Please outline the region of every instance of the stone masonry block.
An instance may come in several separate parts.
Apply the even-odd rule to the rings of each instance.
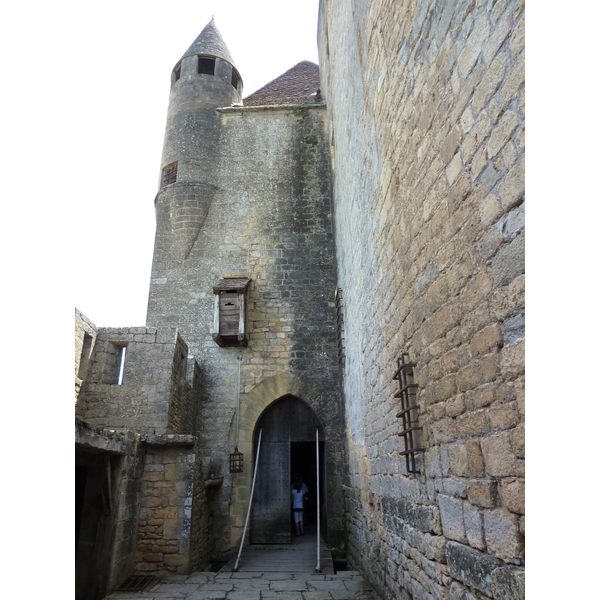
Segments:
[[[490,133],[491,129],[491,124],[489,116],[485,113],[481,113],[474,126],[464,140],[462,146],[463,157],[466,165],[472,160],[475,153],[481,146]]]
[[[516,402],[517,401],[491,408],[488,414],[491,429],[493,431],[510,429],[516,426],[520,420]]]
[[[446,547],[446,555],[449,575],[455,579],[483,593],[487,597],[496,600],[525,600],[524,577],[524,570],[508,565],[500,560],[473,548],[450,540]],[[467,597],[459,596],[461,600],[466,600]]]
[[[519,125],[519,119],[515,113],[507,110],[501,118],[497,126],[493,129],[489,139],[487,148],[488,152],[488,158],[493,159],[498,153],[503,148]]]
[[[468,464],[471,476],[474,477],[483,477],[485,473],[485,468],[483,456],[479,444],[479,440],[468,440],[465,445],[466,449]]]
[[[500,324],[495,323],[483,329],[474,336],[470,345],[470,349],[474,357],[494,351],[502,345],[502,330]]]
[[[506,52],[500,52],[492,62],[473,95],[472,104],[472,108],[475,115],[479,115],[482,110],[486,105],[491,97],[496,91],[501,84],[507,71],[510,62]]]
[[[471,480],[468,485],[467,492],[468,501],[472,504],[486,508],[493,508],[496,506],[497,490],[497,483],[492,480]]]
[[[446,413],[449,417],[455,417],[461,415],[465,410],[465,394],[460,394],[448,400],[445,405]]]
[[[525,459],[525,427],[519,427],[514,429],[512,433],[512,446],[516,457],[520,459]]]
[[[510,35],[509,42],[509,49],[513,57],[515,57],[519,55],[523,49],[525,44],[525,17],[524,15],[513,29]]]
[[[504,506],[512,512],[523,515],[525,514],[525,481],[521,479],[508,480],[504,479],[501,486],[501,493]]]
[[[504,377],[512,379],[524,374],[525,366],[525,339],[523,338],[513,344],[506,346],[502,349],[500,366]]]
[[[504,42],[511,29],[510,21],[510,17],[508,13],[504,13],[496,25],[492,34],[486,43],[483,49],[483,57],[486,64],[490,64],[492,60]]]
[[[463,169],[463,165],[460,153],[457,153],[449,164],[446,170],[446,175],[449,187],[451,187],[454,183]]]
[[[463,500],[440,494],[438,497],[439,503],[441,523],[444,536],[449,539],[458,541],[467,542],[464,520],[463,511]]]
[[[492,435],[481,440],[481,444],[485,462],[487,474],[493,477],[503,477],[516,475],[516,468],[515,459],[510,441],[511,441],[511,432],[503,432],[503,433]]]
[[[502,210],[507,212],[522,202],[525,192],[525,158],[522,158],[517,164],[513,166],[498,187],[498,192],[501,200]]]
[[[485,540],[488,551],[493,555],[504,560],[519,564],[523,547],[523,541],[522,536],[519,530],[519,519],[517,515],[511,513],[503,508],[484,511],[484,524]]]
[[[506,108],[517,96],[523,87],[525,82],[525,52],[522,52],[503,83],[500,89],[499,99],[501,108]]]
[[[453,444],[448,447],[449,453],[450,472],[454,475],[461,477],[468,477],[470,472],[469,468],[467,452],[467,448],[465,444]]]
[[[465,502],[463,506],[463,510],[466,534],[469,545],[481,550],[485,550],[486,549],[483,526],[483,519],[481,510],[477,507]]]
[[[487,16],[484,12],[478,18],[463,50],[458,58],[457,69],[459,74],[463,79],[467,77],[473,68],[481,51],[491,32],[491,27]]]
[[[476,411],[467,413],[461,416],[456,419],[456,429],[459,438],[471,438],[480,436],[488,432],[488,424],[485,410],[478,410]]]
[[[504,286],[508,284],[517,277],[521,275],[525,272],[525,234],[523,232],[514,239],[511,243],[503,245],[498,251],[492,262],[492,266],[494,278],[494,287]]]

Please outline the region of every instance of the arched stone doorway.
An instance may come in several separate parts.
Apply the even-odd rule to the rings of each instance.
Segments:
[[[328,543],[341,548],[344,543],[344,536],[342,490],[344,464],[342,460],[343,445],[342,441],[343,421],[338,402],[323,388],[314,381],[288,372],[284,372],[266,379],[254,387],[240,402],[238,447],[240,452],[244,455],[244,471],[232,475],[231,491],[229,497],[229,513],[231,521],[230,535],[228,539],[229,548],[238,550],[243,535],[250,497],[254,467],[255,445],[258,439],[258,422],[271,406],[287,396],[292,396],[299,399],[313,411],[318,421],[324,427],[319,432],[319,439],[324,440],[323,465],[321,497],[327,501],[322,503],[321,524],[321,532]],[[234,415],[230,425],[229,443],[232,452],[236,444],[236,419]],[[245,544],[249,544],[252,537],[252,522],[245,538]],[[291,452],[296,451],[292,445]],[[289,481],[286,488],[291,486]]]
[[[291,515],[291,498],[290,491],[293,474],[300,473],[309,490],[304,516],[305,527],[315,530],[317,502],[322,506],[326,493],[323,486],[326,480],[324,473],[324,439],[323,430],[315,413],[308,405],[295,396],[287,395],[268,407],[260,418],[256,426],[254,435],[255,445],[255,457],[258,446],[259,432],[262,430],[260,454],[257,471],[255,493],[252,509],[252,527],[251,542],[257,544],[290,543],[292,530]],[[320,428],[319,443],[319,469],[317,470],[316,430]],[[319,472],[320,498],[317,499],[317,471]]]

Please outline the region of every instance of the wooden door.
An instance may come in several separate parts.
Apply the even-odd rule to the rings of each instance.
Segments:
[[[252,511],[252,532],[251,541],[255,544],[272,544],[291,543],[291,484],[292,476],[290,462],[290,450],[291,442],[304,441],[314,441],[318,421],[312,409],[296,398],[289,396],[278,401],[267,410],[257,425],[257,430],[262,427],[262,439]]]

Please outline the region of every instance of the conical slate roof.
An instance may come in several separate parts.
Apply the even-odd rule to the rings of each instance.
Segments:
[[[182,57],[182,59],[191,55],[202,55],[204,54],[218,57],[225,60],[235,67],[235,63],[222,37],[215,24],[214,17],[204,28],[196,39]]]
[[[244,106],[277,105],[304,103],[317,99],[312,95],[320,88],[319,66],[309,61],[302,61],[275,79],[247,97],[243,99]]]

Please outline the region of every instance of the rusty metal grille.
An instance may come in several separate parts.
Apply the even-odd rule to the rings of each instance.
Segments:
[[[392,378],[398,381],[398,390],[393,396],[400,399],[400,411],[397,413],[396,417],[401,419],[401,430],[398,435],[404,440],[404,450],[399,453],[406,458],[406,468],[409,473],[421,473],[416,467],[415,458],[415,453],[424,452],[423,448],[415,447],[416,437],[416,432],[422,430],[422,427],[418,426],[418,414],[419,406],[412,400],[415,394],[410,392],[418,387],[418,384],[414,383],[414,374],[413,369],[416,365],[416,362],[407,362],[408,357],[408,353],[404,353],[397,360],[397,369]]]
[[[142,591],[145,589],[156,579],[155,576],[143,575],[131,575],[118,589],[118,591],[122,591],[137,592]]]
[[[179,163],[175,162],[170,164],[163,168],[163,186],[176,182],[177,176],[177,167]]]
[[[338,357],[338,362],[343,369],[345,365],[345,336],[342,305],[342,292],[341,288],[337,288],[335,294],[335,301],[337,320],[337,335]]]

